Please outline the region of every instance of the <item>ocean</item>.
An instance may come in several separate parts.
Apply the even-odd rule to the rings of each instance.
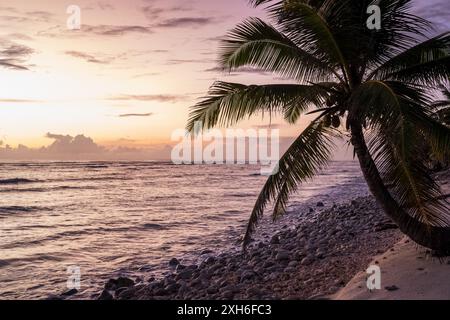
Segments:
[[[241,250],[238,242],[243,233],[255,200],[267,177],[259,175],[259,167],[246,165],[177,165],[161,162],[17,162],[0,164],[0,299],[40,299],[67,291],[68,268],[79,268],[81,276],[81,288],[77,298],[93,298],[108,279],[119,275],[145,278],[167,272],[167,262],[174,257],[195,263],[202,258],[201,253],[211,251],[215,253],[232,250]],[[307,208],[314,207],[319,200],[329,207],[333,203],[344,202],[354,197],[367,194],[367,189],[356,162],[334,162],[312,181],[304,184],[299,192],[292,197],[290,211],[305,217],[309,214]],[[280,225],[273,225],[274,231]]]

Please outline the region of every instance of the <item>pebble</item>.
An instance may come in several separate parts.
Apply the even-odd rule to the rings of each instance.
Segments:
[[[172,258],[169,262],[169,266],[175,267],[176,266],[181,263],[179,261],[177,258]]]

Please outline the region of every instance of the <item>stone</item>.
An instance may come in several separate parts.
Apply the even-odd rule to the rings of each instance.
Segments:
[[[320,201],[318,202],[317,202],[316,206],[319,207],[324,207],[324,203]]]
[[[182,264],[178,264],[176,267],[176,272],[178,273],[187,268],[186,266]]]
[[[176,258],[172,258],[169,262],[169,266],[174,267],[178,265],[179,264],[180,264],[179,260]]]
[[[290,255],[289,252],[283,251],[279,251],[281,252],[278,252],[275,258],[278,261],[283,261],[288,260],[290,259]]]
[[[278,235],[274,235],[274,237],[273,235],[270,241],[271,244],[279,244],[280,242],[279,237]]]
[[[132,286],[136,283],[133,280],[125,277],[119,277],[116,281],[116,288],[121,288],[125,287],[127,288]]]
[[[390,291],[395,291],[400,289],[396,286],[394,285],[390,286],[386,286],[385,289],[385,290]]]
[[[103,290],[101,294],[99,295],[98,300],[113,300],[113,296],[111,294],[108,290]]]
[[[308,256],[304,257],[301,261],[300,264],[303,265],[307,266],[313,263],[314,259],[310,256]]]
[[[178,274],[176,278],[179,279],[181,279],[186,280],[191,278],[192,276],[192,271],[190,270],[184,270]]]
[[[204,263],[208,265],[213,264],[215,263],[217,259],[215,257],[211,256],[207,258],[204,261]]]
[[[69,296],[76,295],[74,294],[78,293],[78,290],[74,288],[72,289],[71,289],[63,293],[62,296],[68,297]]]
[[[255,275],[255,273],[254,272],[250,270],[247,270],[243,272],[240,278],[240,281],[243,282],[243,281],[252,279]]]

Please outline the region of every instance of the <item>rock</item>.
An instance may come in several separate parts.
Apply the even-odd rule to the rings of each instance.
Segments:
[[[202,255],[210,254],[214,252],[213,251],[208,249],[206,249],[202,251],[201,254]]]
[[[191,270],[184,270],[178,274],[176,278],[176,279],[180,280],[178,279],[186,280],[191,278],[193,273]]]
[[[229,291],[225,291],[220,294],[222,298],[224,298],[226,300],[232,300],[234,298],[234,294],[233,292],[228,290]]]
[[[267,269],[268,268],[273,266],[274,264],[275,263],[271,260],[266,260],[263,265],[263,268]]]
[[[324,207],[324,203],[320,201],[318,202],[317,202],[316,206],[319,207]]]
[[[98,298],[98,300],[113,300],[113,297],[109,291],[105,289],[105,291],[104,289]]]
[[[181,286],[181,285],[177,283],[173,283],[169,285],[164,289],[169,293],[172,294],[177,292]]]
[[[313,213],[314,211],[314,209],[310,207],[309,208],[309,213]]]
[[[390,286],[386,286],[385,289],[385,290],[390,291],[395,291],[400,289],[396,286],[394,285]]]
[[[176,272],[178,273],[187,268],[186,266],[182,264],[178,264],[176,267]]]
[[[250,270],[247,270],[243,272],[240,278],[240,281],[243,282],[243,281],[252,279],[255,275],[255,273],[254,272]]]
[[[129,300],[134,298],[136,292],[135,288],[122,288],[125,290],[123,290],[117,295],[118,299],[125,300]]]
[[[213,264],[218,260],[215,257],[211,256],[207,258],[204,261],[204,263],[208,265]]]
[[[270,241],[271,244],[279,244],[280,242],[279,237],[278,235],[274,235],[274,237],[273,235]]]
[[[283,261],[288,260],[290,259],[290,255],[289,252],[283,251],[279,251],[276,256],[275,259],[278,261]]]
[[[78,291],[78,290],[74,288],[72,289],[71,289],[63,293],[62,296],[66,297],[74,295],[79,292]]]
[[[210,287],[206,290],[208,294],[216,294],[219,290],[215,287]]]
[[[131,279],[124,277],[119,277],[116,281],[116,288],[127,288],[133,286],[134,286],[135,282]]]
[[[315,259],[310,256],[307,256],[303,258],[300,263],[302,265],[307,266],[313,263],[314,260]]]
[[[175,258],[172,258],[169,262],[169,266],[174,267],[180,264],[179,260]]]

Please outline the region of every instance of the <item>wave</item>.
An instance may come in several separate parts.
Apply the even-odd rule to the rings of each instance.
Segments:
[[[0,189],[0,193],[12,193],[33,192],[47,192],[61,190],[94,190],[98,189],[98,187],[90,186],[58,186],[54,187],[50,187],[24,188],[19,188],[21,189],[16,188]]]
[[[0,185],[17,184],[31,183],[40,182],[37,180],[33,180],[22,178],[11,178],[9,179],[0,179]]]
[[[0,206],[0,214],[22,213],[24,213],[33,212],[45,210],[46,211],[52,210],[51,208],[35,206]]]

